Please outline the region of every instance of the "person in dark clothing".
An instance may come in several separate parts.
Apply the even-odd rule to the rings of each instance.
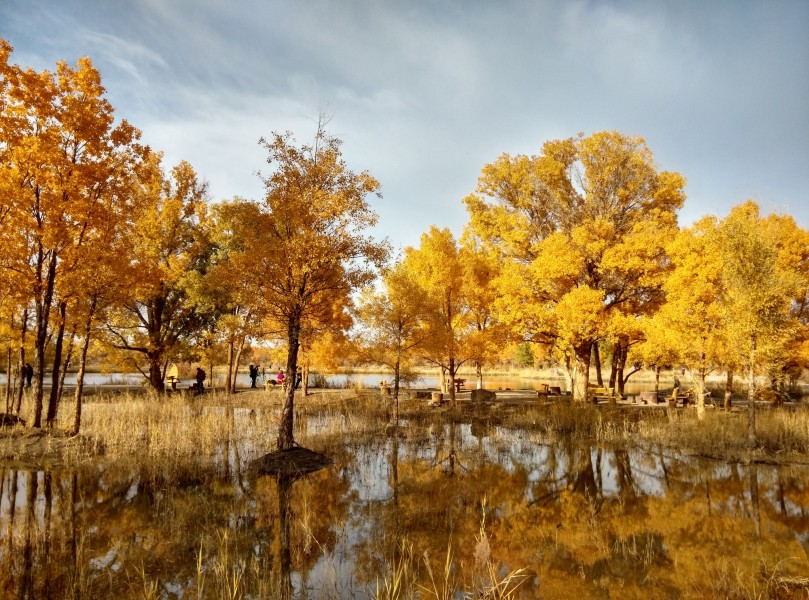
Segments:
[[[203,383],[206,378],[206,373],[202,368],[198,367],[196,373],[196,387],[197,393],[201,394],[204,390],[204,383]]]
[[[256,382],[258,375],[258,367],[251,364],[249,367],[249,374],[251,381],[251,388],[256,388]]]
[[[295,389],[298,389],[302,381],[302,371],[301,367],[298,367],[296,373],[295,385]]]
[[[32,384],[32,380],[34,372],[32,367],[29,362],[25,364],[24,370],[24,374],[27,388],[30,388]]]

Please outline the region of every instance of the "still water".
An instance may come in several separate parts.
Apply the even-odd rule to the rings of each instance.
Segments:
[[[538,390],[542,384],[558,386],[566,392],[566,382],[561,378],[554,379],[490,375],[484,377],[483,385],[486,390]],[[391,373],[373,373],[341,374],[327,374],[323,376],[327,388],[344,388],[355,387],[368,389],[377,388],[382,380],[392,384],[393,378]],[[86,388],[112,386],[148,386],[147,377],[138,373],[85,373],[84,384]],[[409,387],[435,389],[439,388],[439,376],[435,374],[422,374]],[[654,383],[649,381],[631,381],[626,384],[625,393],[634,395],[642,391],[654,389]],[[252,385],[247,373],[240,372],[237,376],[237,387],[248,388]],[[257,379],[257,385],[262,388],[266,380],[275,379],[278,371],[266,371]],[[460,375],[465,381],[465,389],[475,389],[476,383],[475,375]],[[65,377],[65,385],[75,386],[77,373],[69,373]],[[189,387],[195,383],[194,378],[181,379],[178,387]],[[216,371],[214,385],[221,385],[225,377]],[[0,373],[0,386],[5,385],[5,374]],[[670,386],[670,382],[664,378],[661,382],[661,387]],[[315,376],[311,376],[310,386],[315,386]],[[46,378],[45,384],[49,385],[50,380]]]
[[[326,453],[335,464],[316,473],[293,479],[251,475],[247,465],[260,451],[235,437],[197,464],[162,465],[158,470],[133,462],[104,462],[38,471],[5,467],[0,482],[0,587],[9,598],[221,598],[226,597],[373,598],[399,573],[404,584],[422,597],[456,597],[476,593],[515,573],[519,598],[721,598],[757,588],[762,577],[777,582],[809,573],[809,468],[744,465],[695,459],[659,449],[623,451],[560,440],[552,443],[529,431],[508,429],[489,420],[464,423],[404,424],[405,437],[365,436],[358,440],[334,435],[334,415],[309,414],[300,416],[297,430],[313,449]],[[234,410],[235,430],[251,426],[250,411]]]

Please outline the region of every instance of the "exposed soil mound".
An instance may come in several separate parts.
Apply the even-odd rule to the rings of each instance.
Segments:
[[[258,475],[266,474],[276,476],[282,475],[291,476],[302,475],[316,471],[330,465],[334,462],[323,454],[301,447],[294,447],[287,450],[281,450],[269,453],[251,462],[249,468],[251,473]]]

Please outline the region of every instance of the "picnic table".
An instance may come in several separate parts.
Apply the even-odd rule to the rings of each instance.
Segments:
[[[606,400],[611,402],[615,402],[623,397],[617,394],[614,388],[610,388],[597,386],[592,386],[588,388],[588,396],[592,401],[593,403],[597,403],[601,400]]]
[[[454,387],[455,385],[456,392],[460,392],[464,386],[466,379],[455,378],[453,381]]]

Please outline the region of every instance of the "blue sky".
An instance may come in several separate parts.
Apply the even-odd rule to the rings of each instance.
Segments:
[[[751,198],[768,211],[792,214],[803,228],[809,225],[809,2],[801,0],[624,1],[396,1],[52,0],[3,0],[0,4],[0,35],[14,46],[13,62],[38,69],[52,69],[57,61],[89,56],[99,69],[116,113],[142,130],[144,141],[164,153],[167,168],[185,158],[209,183],[212,200],[261,197],[261,183],[254,173],[265,167],[266,154],[256,141],[274,131],[292,131],[300,143],[312,140],[319,112],[331,114],[329,131],[343,140],[344,157],[352,169],[370,171],[382,184],[383,199],[373,203],[381,218],[376,234],[389,237],[395,248],[415,244],[432,223],[459,234],[468,217],[460,200],[474,189],[481,167],[503,153],[537,154],[543,141],[609,129],[644,137],[660,169],[679,171],[687,178],[687,200],[679,221],[686,226],[706,213],[724,217],[732,206]]]

